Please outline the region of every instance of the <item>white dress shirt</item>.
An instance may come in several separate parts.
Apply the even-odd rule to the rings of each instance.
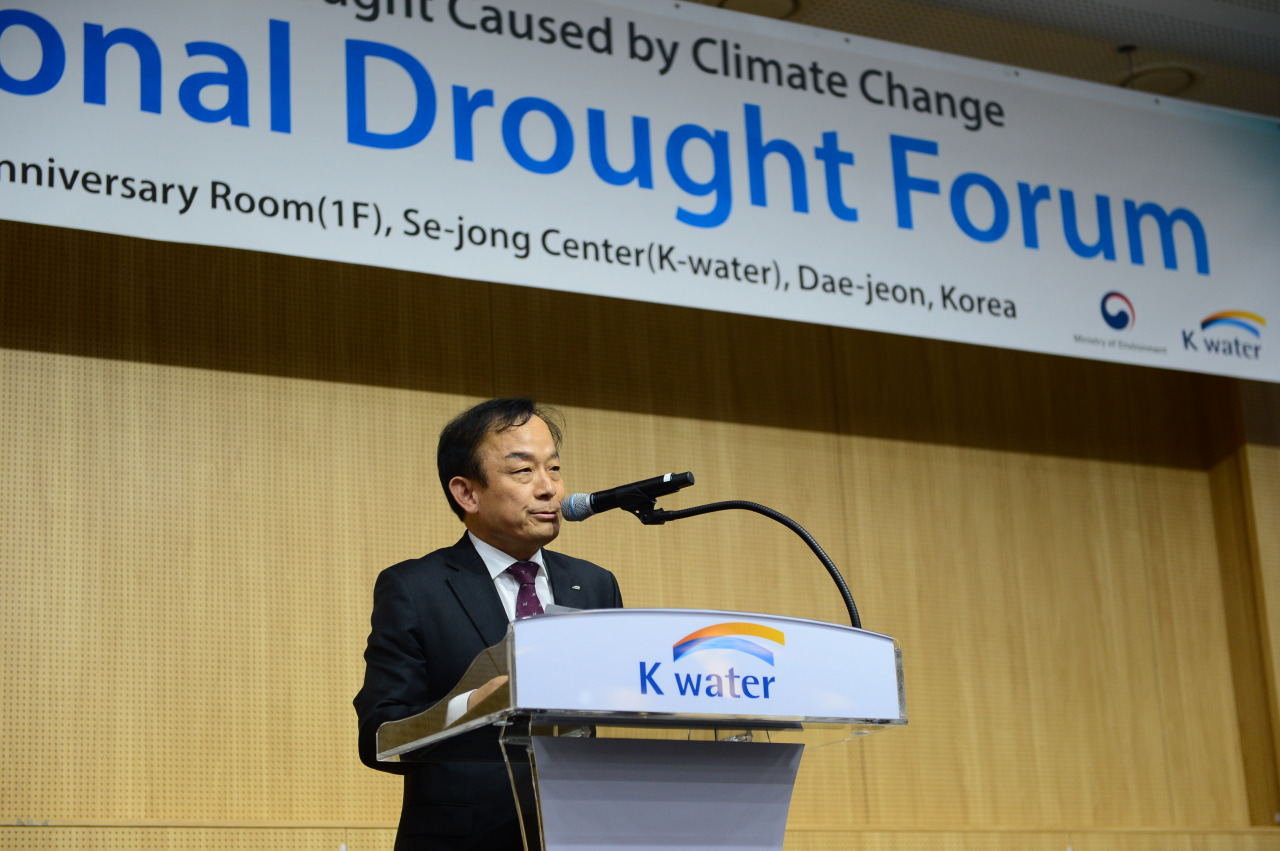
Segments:
[[[535,577],[534,587],[540,602],[545,608],[554,602],[541,549],[527,560],[517,559],[499,550],[468,532],[468,537],[483,561],[494,583],[504,608],[508,621],[514,620],[516,603],[520,582],[506,570],[513,564],[522,561],[538,564],[539,569]],[[467,710],[467,702],[472,692],[468,691],[451,699],[447,706],[445,725],[450,725],[459,719]]]
[[[468,536],[487,568],[503,603],[508,621],[514,620],[515,608],[520,582],[506,571],[512,564],[522,561],[538,564],[540,569],[535,577],[535,590],[544,608],[554,602],[547,575],[547,571],[541,549],[527,560],[518,559],[504,553],[468,532]]]

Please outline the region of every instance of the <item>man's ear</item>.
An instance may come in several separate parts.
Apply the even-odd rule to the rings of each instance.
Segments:
[[[478,512],[477,485],[470,479],[460,476],[456,476],[448,482],[449,489],[454,499],[466,514],[474,514]]]

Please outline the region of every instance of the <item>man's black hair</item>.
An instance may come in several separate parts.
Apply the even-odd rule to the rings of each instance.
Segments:
[[[499,398],[483,402],[459,414],[445,426],[440,435],[437,450],[437,465],[440,482],[452,511],[462,520],[466,514],[455,500],[448,484],[455,477],[460,476],[477,481],[483,486],[487,486],[480,453],[480,445],[489,434],[523,426],[533,417],[538,417],[546,423],[558,451],[561,443],[560,413],[553,408],[541,405],[528,398]]]

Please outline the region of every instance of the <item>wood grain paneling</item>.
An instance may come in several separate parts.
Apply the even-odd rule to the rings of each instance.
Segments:
[[[436,432],[459,409],[489,395],[526,392],[562,408],[568,419],[564,455],[569,488],[585,492],[668,471],[694,470],[698,485],[662,501],[668,509],[734,498],[762,502],[802,522],[844,570],[868,628],[897,636],[905,657],[909,727],[807,755],[793,805],[789,848],[1264,848],[1254,826],[1276,811],[1275,754],[1255,747],[1274,735],[1280,456],[1249,418],[1270,422],[1232,381],[336,264],[0,223],[0,588],[0,698],[6,759],[0,818],[65,826],[0,829],[0,847],[284,847],[305,833],[328,848],[340,824],[349,849],[386,847],[399,809],[399,780],[358,764],[351,697],[358,687],[373,577],[385,565],[453,541],[462,531],[441,498],[432,463]],[[566,528],[558,546],[616,569],[629,605],[713,607],[847,621],[837,590],[798,537],[754,513],[721,513],[650,528],[616,511]]]

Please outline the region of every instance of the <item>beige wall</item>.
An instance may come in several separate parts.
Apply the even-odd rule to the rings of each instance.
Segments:
[[[433,482],[434,435],[447,417],[477,398],[527,392],[566,411],[569,487],[587,491],[667,471],[693,469],[699,485],[663,502],[670,509],[723,499],[756,499],[800,520],[843,568],[868,628],[897,636],[904,651],[910,725],[849,746],[809,753],[793,805],[789,849],[1257,849],[1278,847],[1276,658],[1280,655],[1280,402],[1273,386],[234,251],[157,243],[0,222],[0,625],[4,752],[0,848],[390,848],[400,782],[358,764],[351,699],[359,683],[373,576],[385,565],[450,542],[461,532]],[[798,539],[756,514],[720,514],[650,529],[618,512],[566,530],[560,547],[615,569],[629,605],[715,607],[845,621],[836,588]]]

